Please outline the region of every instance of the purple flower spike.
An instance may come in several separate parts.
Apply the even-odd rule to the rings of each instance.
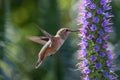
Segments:
[[[97,11],[97,14],[102,14],[103,12],[101,8],[100,7]]]
[[[90,57],[91,62],[92,61],[96,61],[97,59],[97,57],[93,55]]]
[[[94,51],[97,52],[98,52],[100,48],[98,47],[100,46],[95,45],[94,47]]]
[[[94,24],[90,27],[91,31],[95,31],[97,29],[96,24],[95,26]]]
[[[102,44],[102,39],[101,38],[97,38],[96,41],[98,44]]]
[[[93,36],[95,35],[91,34],[88,36],[87,37],[88,40],[91,40],[95,37]]]
[[[111,0],[80,0],[78,18],[78,24],[82,27],[78,30],[80,30],[79,35],[81,39],[80,44],[79,42],[80,49],[78,53],[78,59],[80,59],[79,65],[78,69],[82,71],[83,77],[82,75],[82,80],[115,80],[117,79],[113,79],[111,75],[112,74],[111,71],[115,70],[112,68],[115,68],[111,66],[112,64],[111,62],[114,57],[110,51],[106,49],[108,49],[107,39],[108,41],[108,33],[111,32],[112,32],[112,27],[111,27],[113,23],[112,24],[111,19],[113,16],[110,11],[112,7],[110,5]]]
[[[90,9],[96,9],[96,4],[91,4],[90,7]]]
[[[97,69],[101,68],[101,66],[98,62],[97,64],[96,62],[95,67]]]
[[[105,54],[104,52],[100,52],[99,54],[102,58],[103,56],[104,58]]]
[[[99,19],[96,15],[93,20],[94,23],[98,23],[99,21]]]

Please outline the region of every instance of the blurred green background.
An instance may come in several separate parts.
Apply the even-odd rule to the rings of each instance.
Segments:
[[[42,46],[26,39],[29,36],[43,36],[43,35],[35,26],[35,24],[41,25],[39,26],[55,36],[56,31],[62,27],[67,27],[75,30],[76,29],[78,28],[76,20],[77,16],[77,10],[78,0],[0,0],[0,80],[80,80],[80,71],[76,71],[76,65],[78,61],[76,56],[77,56],[76,50],[77,51],[79,47],[77,43],[79,40],[78,35],[74,33],[70,35],[66,42],[65,43],[56,54],[50,57],[48,57],[40,67],[37,71],[34,67],[37,60],[37,57],[38,53]],[[120,80],[119,75],[120,77],[120,64],[118,64],[120,60],[120,8],[120,0],[113,0],[112,5],[113,9],[111,10],[115,17],[113,19],[114,24],[113,26],[114,32],[110,34],[109,45],[109,47],[113,52],[116,55],[114,61],[115,65],[117,66],[115,71],[118,76],[118,80]]]

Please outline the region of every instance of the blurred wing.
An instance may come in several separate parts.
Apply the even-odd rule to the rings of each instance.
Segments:
[[[46,42],[50,39],[46,37],[44,37],[32,36],[27,38],[32,41],[43,45],[47,43]]]
[[[37,25],[36,26],[44,35],[50,39],[52,38],[52,35],[47,32],[41,28]]]

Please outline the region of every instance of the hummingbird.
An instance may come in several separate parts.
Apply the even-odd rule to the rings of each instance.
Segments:
[[[35,67],[36,69],[40,66],[44,59],[51,55],[55,54],[60,48],[63,44],[71,32],[77,32],[80,30],[72,30],[68,28],[62,28],[58,30],[55,36],[54,36],[50,34],[44,30],[43,29],[37,26],[37,28],[39,28],[39,30],[47,37],[38,37],[36,36],[28,37],[28,39],[34,42],[44,45],[41,49],[38,55],[38,59],[36,64]]]

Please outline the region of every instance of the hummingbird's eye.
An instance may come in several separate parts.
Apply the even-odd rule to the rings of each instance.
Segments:
[[[70,30],[66,29],[66,32]]]

